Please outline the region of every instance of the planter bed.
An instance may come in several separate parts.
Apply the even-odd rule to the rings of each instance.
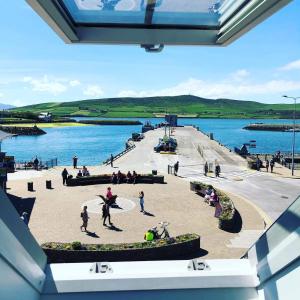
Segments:
[[[168,241],[164,239],[151,242],[147,242],[124,244],[80,244],[80,242],[68,243],[46,243],[41,245],[48,258],[48,263],[63,263],[86,262],[113,261],[134,261],[157,260],[166,260],[184,258],[197,252],[200,248],[200,237],[196,234],[184,234]]]
[[[72,178],[67,180],[67,185],[70,186],[81,186],[85,185],[106,184],[112,184],[111,179],[112,175],[108,174],[104,174],[106,175],[100,175],[88,176],[76,178]],[[144,183],[151,184],[156,183],[163,184],[164,182],[164,176],[158,175],[138,175],[137,180],[136,178],[136,183]],[[127,183],[125,182],[121,182],[125,184]]]
[[[222,208],[222,212],[220,216],[219,217],[219,228],[221,229],[230,231],[231,230],[235,227],[236,219],[236,210],[232,201],[228,196],[221,191],[217,189],[214,188],[216,191],[219,198],[219,201]],[[208,187],[209,186],[205,184],[200,182],[190,182],[190,189],[198,194],[202,197],[206,196],[205,195],[205,191]]]

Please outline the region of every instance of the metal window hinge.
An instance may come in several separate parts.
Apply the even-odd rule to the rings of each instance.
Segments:
[[[144,48],[146,52],[157,53],[161,52],[164,48],[164,45],[162,44],[156,45],[142,44],[141,47]]]
[[[112,273],[113,271],[111,265],[107,262],[95,262],[97,263],[93,263],[90,268],[90,273]]]
[[[208,264],[203,260],[199,259],[194,259],[190,261],[188,265],[188,270],[191,271],[199,271],[210,270],[210,268]]]

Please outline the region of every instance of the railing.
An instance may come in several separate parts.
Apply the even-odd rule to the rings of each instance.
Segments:
[[[115,156],[113,157],[113,161],[114,161],[123,156],[124,155],[129,152],[136,147],[134,143],[133,145],[132,145],[126,149]],[[103,162],[103,164],[107,165],[110,164],[111,160],[109,157],[108,159]]]
[[[59,159],[56,158],[52,159],[44,161],[40,159],[38,165],[36,166],[32,160],[28,161],[16,161],[15,164],[15,169],[18,170],[40,170],[53,168],[57,166],[58,164],[58,160]]]

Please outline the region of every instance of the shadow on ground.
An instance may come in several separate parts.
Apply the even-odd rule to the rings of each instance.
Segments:
[[[94,232],[87,231],[86,234],[87,236],[95,238],[99,238],[99,236]]]
[[[7,194],[8,197],[15,208],[19,214],[21,216],[23,212],[27,212],[28,214],[28,222],[30,219],[31,213],[36,199],[35,197],[31,197],[25,198],[19,197],[11,194]]]
[[[111,226],[106,226],[106,229],[118,232],[122,232],[123,230],[122,229],[117,227],[114,225],[109,225]]]
[[[184,254],[173,259],[180,260],[184,260],[193,259],[205,256],[209,253],[207,250],[200,248],[199,249],[199,250],[193,253],[189,254]]]
[[[232,233],[239,233],[241,231],[243,223],[242,218],[238,210],[236,210],[235,213],[234,219],[235,217],[234,225],[231,229],[225,230],[223,228],[224,231]]]
[[[144,210],[144,215],[148,216],[155,217],[155,215],[149,212],[145,211]]]

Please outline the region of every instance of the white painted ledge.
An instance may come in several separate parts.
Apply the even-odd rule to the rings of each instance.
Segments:
[[[135,262],[118,262],[110,263],[113,271],[110,273],[90,273],[91,263],[57,264],[48,265],[46,272],[46,281],[44,287],[43,293],[49,294],[54,293],[64,293],[114,291],[158,290],[167,289],[188,289],[211,288],[255,288],[259,283],[255,268],[252,267],[247,259],[228,259],[224,260],[205,260],[211,269],[200,271],[188,270],[189,260],[177,261],[157,261]]]

